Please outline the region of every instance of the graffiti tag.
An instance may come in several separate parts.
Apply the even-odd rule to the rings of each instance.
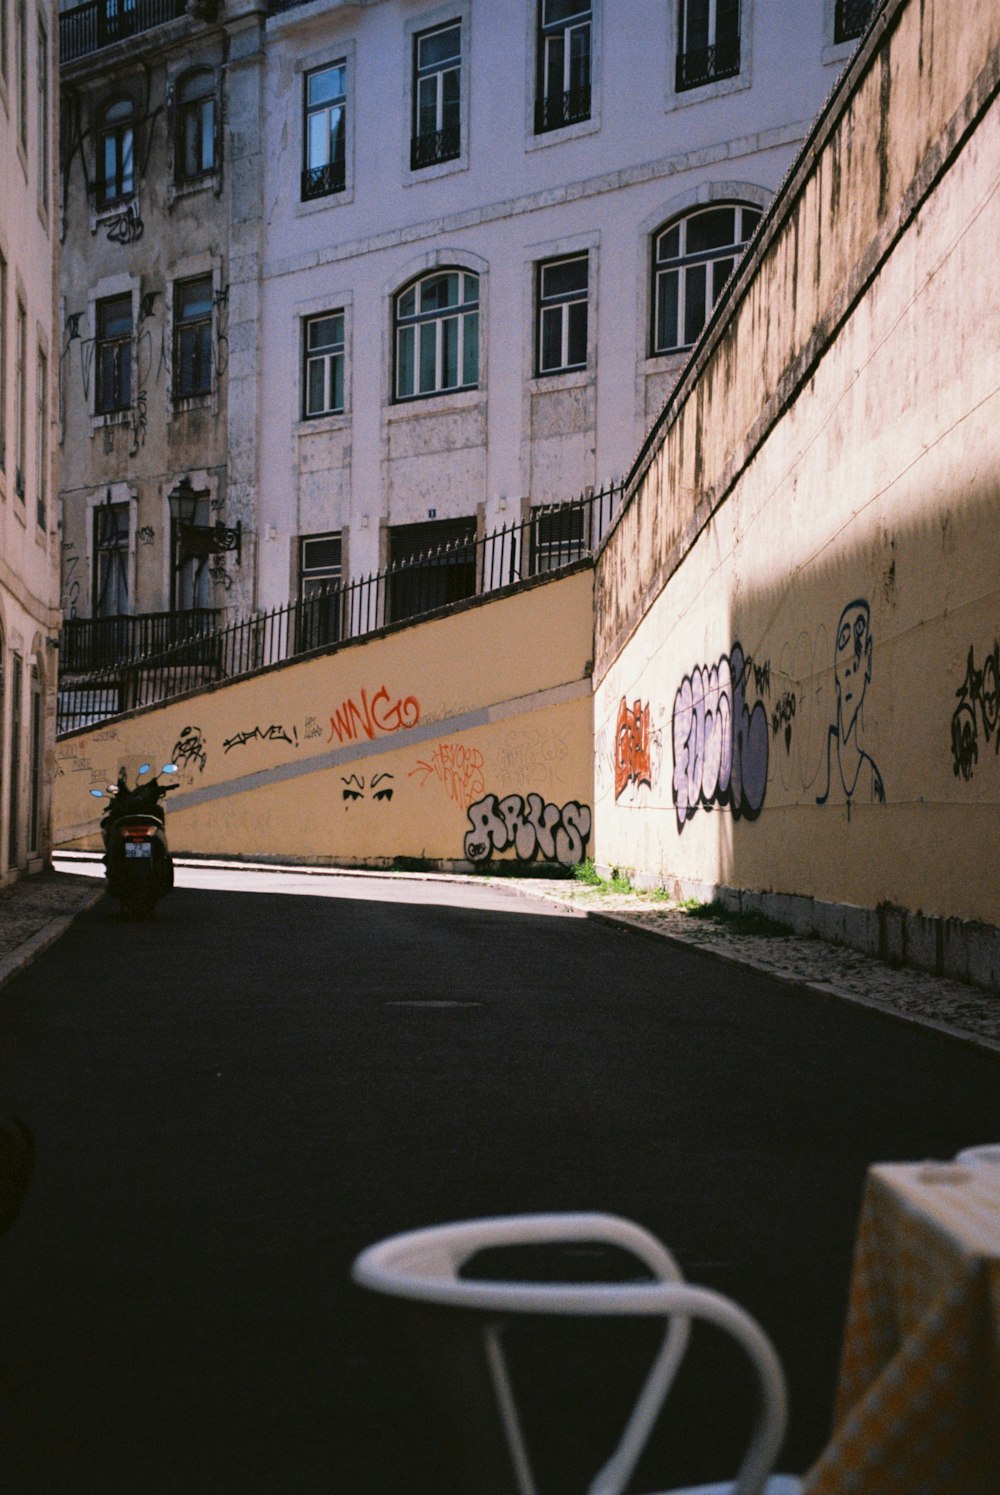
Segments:
[[[526,803],[520,794],[512,794],[498,801],[496,794],[488,794],[468,808],[469,829],[464,838],[465,857],[471,862],[481,864],[489,860],[492,855],[513,847],[516,858],[521,861],[532,861],[540,852],[543,859],[569,866],[581,861],[591,829],[592,819],[590,808],[571,799],[560,808],[553,804],[546,804],[541,795],[529,792]]]
[[[408,776],[421,775],[421,787],[425,786],[429,778],[434,777],[444,788],[449,799],[465,809],[485,791],[483,772],[484,761],[481,751],[458,744],[438,743],[428,760],[420,760]]]
[[[351,803],[366,798],[366,791],[374,801],[391,801],[395,790],[390,782],[394,777],[393,773],[384,772],[373,775],[366,785],[365,777],[353,774],[340,780],[343,784],[342,797],[344,802]]]
[[[728,806],[735,818],[755,819],[764,803],[768,773],[768,723],[765,708],[759,699],[750,710],[744,697],[749,670],[741,645],[734,643],[730,652],[710,667],[697,667],[682,682],[675,697],[672,718],[674,763],[673,798],[680,832],[699,807]]]
[[[179,765],[184,765],[189,767],[198,766],[199,772],[203,772],[207,761],[207,752],[200,727],[188,725],[182,730],[172,752],[172,760]]]
[[[228,753],[232,748],[245,745],[250,742],[255,741],[267,742],[272,741],[282,741],[290,745],[298,746],[297,728],[293,725],[292,730],[293,737],[289,735],[285,727],[279,724],[273,724],[266,728],[257,725],[252,729],[236,733],[233,737],[223,740],[224,752]]]
[[[650,718],[649,704],[643,707],[638,699],[631,708],[623,696],[619,707],[616,730],[614,766],[615,774],[615,800],[619,798],[629,783],[652,785]]]
[[[389,734],[414,727],[420,721],[420,705],[414,696],[393,700],[384,684],[369,699],[366,691],[362,688],[360,708],[354,698],[347,698],[330,718],[331,729],[328,743],[336,737],[338,742],[358,740],[359,731],[372,741],[378,733]]]
[[[853,801],[858,799],[884,803],[885,792],[881,774],[872,756],[862,749],[858,741],[859,720],[866,692],[871,679],[873,649],[869,603],[858,597],[842,609],[838,624],[835,647],[835,673],[837,700],[837,721],[828,728],[826,747],[827,787],[816,799],[818,806],[827,803],[834,788],[833,759],[835,751],[838,782],[846,802],[849,820]]]
[[[951,731],[954,774],[968,781],[979,756],[979,722],[987,746],[995,737],[995,751],[1000,755],[1000,648],[1000,642],[995,642],[992,653],[985,656],[981,670],[975,668],[974,649],[970,644],[965,680],[955,693],[959,703],[952,717]]]

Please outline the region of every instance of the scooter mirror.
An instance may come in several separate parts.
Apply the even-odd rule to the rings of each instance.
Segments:
[[[141,765],[137,771],[137,775],[142,775],[148,773],[150,769],[150,763],[145,763]]]
[[[175,774],[179,771],[177,765],[173,763],[168,763],[163,765],[160,771],[165,774]]]
[[[91,796],[98,798],[103,798],[105,795],[105,791],[97,788],[89,790]]]

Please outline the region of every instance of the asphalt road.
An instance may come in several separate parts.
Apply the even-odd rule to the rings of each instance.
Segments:
[[[805,1469],[826,1438],[861,1187],[869,1161],[937,1157],[1000,1135],[1000,1068],[995,1057],[642,936],[574,918],[499,891],[417,882],[200,873],[163,903],[151,924],[123,924],[106,898],[0,997],[0,1107],[25,1119],[37,1139],[37,1168],[22,1215],[0,1245],[0,1490],[6,1495],[377,1495],[481,1495],[487,1487],[452,1474],[452,1433],[434,1405],[443,1377],[417,1378],[408,1318],[349,1284],[349,1264],[362,1247],[394,1231],[448,1219],[535,1209],[606,1209],[641,1221],[673,1247],[688,1277],[733,1295],[761,1320],[777,1346],[791,1383],[791,1425],[781,1467]],[[585,1488],[647,1344],[641,1334],[592,1326],[512,1342],[546,1495]],[[740,1368],[718,1345],[696,1345],[637,1488],[730,1475],[743,1411]]]

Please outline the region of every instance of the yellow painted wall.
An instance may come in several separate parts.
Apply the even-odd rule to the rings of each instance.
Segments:
[[[55,793],[57,844],[96,847],[100,805],[87,791],[114,781],[122,765],[131,777],[141,762],[179,762],[181,787],[167,798],[169,840],[174,853],[298,859],[314,862],[379,863],[405,857],[447,862],[543,859],[574,863],[587,853],[592,801],[592,572],[588,567],[571,575],[209,691],[59,741]]]
[[[887,6],[887,31],[783,201],[748,282],[671,410],[640,487],[599,560],[597,574],[595,856],[655,879],[791,894],[848,906],[890,905],[928,915],[1000,924],[1000,303],[993,271],[1000,228],[996,165],[1000,158],[1000,9],[905,1]]]

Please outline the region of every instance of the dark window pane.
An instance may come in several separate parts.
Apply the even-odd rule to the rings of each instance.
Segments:
[[[730,245],[735,242],[735,210],[731,208],[721,208],[694,215],[687,220],[687,236],[686,253],[690,255],[704,252],[711,249]]]
[[[418,67],[423,69],[458,59],[460,50],[460,26],[456,24],[443,30],[424,35],[418,38]]]
[[[735,265],[735,258],[726,258],[715,261],[712,267],[712,304],[717,300]]]
[[[656,350],[662,351],[678,346],[678,309],[679,271],[673,270],[661,275],[658,280],[658,289],[659,295],[657,313]]]
[[[580,291],[586,291],[588,276],[588,261],[586,257],[544,266],[542,267],[542,294],[545,299],[555,296],[561,296]]]
[[[706,268],[703,264],[688,267],[685,276],[684,301],[684,343],[694,343],[704,324],[705,317]]]
[[[587,353],[587,304],[585,300],[571,304],[567,309],[569,321],[568,354],[568,366],[585,365]]]
[[[543,372],[561,367],[562,350],[561,346],[562,332],[562,308],[557,306],[543,310],[541,320],[541,336],[540,367]]]
[[[579,16],[586,16],[590,14],[591,6],[588,0],[544,0],[543,13],[543,25],[550,25],[566,21]]]

